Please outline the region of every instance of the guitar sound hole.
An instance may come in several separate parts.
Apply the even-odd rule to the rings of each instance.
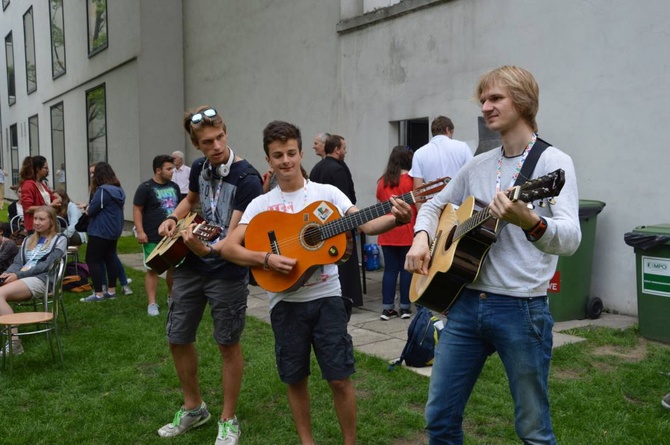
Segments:
[[[316,248],[320,245],[322,241],[319,228],[317,225],[307,225],[303,230],[302,239],[304,244],[306,248]]]

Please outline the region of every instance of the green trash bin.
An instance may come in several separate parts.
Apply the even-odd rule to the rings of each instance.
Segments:
[[[632,235],[641,235],[637,241],[633,239],[626,239],[626,243],[635,247],[638,303],[638,321],[640,334],[649,339],[670,343],[670,224],[657,224],[659,225],[641,226],[636,228],[632,231]],[[650,241],[646,245],[642,242],[645,237]]]
[[[557,268],[548,288],[549,305],[554,321],[563,321],[588,318],[596,319],[602,314],[603,304],[600,298],[590,298],[590,291],[593,255],[594,250],[597,216],[606,204],[602,201],[588,200],[579,200],[579,215],[582,238],[579,248],[572,256],[567,257],[563,256],[559,257]]]

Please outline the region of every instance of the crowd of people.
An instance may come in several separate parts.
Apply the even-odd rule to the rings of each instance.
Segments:
[[[548,308],[547,288],[559,255],[571,255],[580,244],[577,180],[571,157],[538,137],[539,88],[531,73],[519,67],[505,66],[483,74],[474,92],[487,126],[501,135],[502,146],[474,157],[467,144],[453,139],[454,123],[446,116],[437,116],[431,124],[432,140],[414,152],[406,146],[395,146],[378,175],[376,200],[390,203],[390,213],[361,223],[344,235],[351,240],[361,233],[378,237],[384,260],[381,319],[411,318],[410,285],[413,274],[428,275],[431,259],[430,247],[436,235],[441,214],[450,204],[459,205],[474,195],[498,223],[496,239],[472,284],[467,284],[451,306],[436,349],[425,414],[429,444],[463,444],[463,417],[469,396],[488,357],[496,351],[503,362],[513,402],[515,431],[523,443],[555,444],[548,393],[553,321]],[[281,239],[261,250],[244,242],[253,232],[253,219],[266,212],[296,214],[316,204],[318,209],[303,218],[320,217],[321,222],[358,213],[353,176],[346,163],[347,141],[343,136],[320,131],[311,146],[321,159],[309,174],[303,166],[302,134],[297,125],[279,120],[268,123],[261,136],[268,168],[263,175],[227,144],[227,128],[222,115],[206,104],[186,112],[182,124],[199,156],[187,167],[182,151],[155,157],[151,178],[139,185],[133,197],[133,221],[146,261],[163,237],[180,235],[189,252],[181,263],[168,267],[167,341],[184,399],[172,420],[156,431],[162,437],[175,437],[212,419],[200,387],[195,337],[207,304],[215,327],[213,336],[221,354],[222,398],[216,445],[237,445],[242,431],[236,414],[245,366],[240,339],[244,328],[251,268],[287,278],[301,268],[297,256],[281,253]],[[294,285],[267,294],[275,343],[276,369],[285,386],[299,442],[313,445],[308,382],[312,350],[331,392],[344,445],[356,444],[356,393],[351,377],[355,371],[353,344],[347,328],[353,306],[363,305],[356,249],[347,262],[316,265],[303,272]],[[73,204],[64,190],[51,191],[42,181],[50,172],[45,158],[35,155],[24,160],[15,212],[21,211],[28,236],[0,278],[0,315],[12,310],[7,301],[26,299],[39,292],[45,268],[70,245],[88,243],[86,260],[92,273],[94,293],[81,301],[97,302],[115,298],[117,278],[125,286],[115,247],[124,225],[125,193],[111,166],[103,161],[92,166],[90,198],[86,205]],[[560,200],[537,208],[509,198],[510,187],[558,169],[566,173]],[[411,205],[397,197],[435,179],[450,176],[450,183],[430,200]],[[178,223],[198,208],[205,223],[219,227],[220,234],[209,241],[201,240],[194,224],[183,226]],[[147,314],[157,316],[160,312],[156,297],[158,274],[146,263]],[[3,247],[12,228],[4,225],[0,246],[0,264],[7,263]],[[86,231],[74,227],[83,213],[89,220]],[[12,340],[15,353],[23,349],[18,340]],[[60,235],[58,217],[66,221]]]

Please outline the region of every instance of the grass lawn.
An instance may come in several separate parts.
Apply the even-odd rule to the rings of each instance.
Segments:
[[[14,375],[0,372],[0,444],[213,444],[217,429],[214,421],[175,439],[160,439],[155,431],[170,420],[183,400],[165,340],[165,286],[160,283],[159,296],[162,312],[159,317],[147,317],[142,272],[128,269],[135,294],[100,303],[81,303],[77,300],[85,294],[66,293],[70,329],[62,332],[65,369],[52,362],[45,337],[33,336],[24,339],[25,353],[15,358]],[[621,330],[601,329],[579,329],[569,333],[589,338],[587,342],[563,346],[554,352],[550,386],[554,427],[560,444],[670,444],[670,412],[661,407],[660,398],[670,391],[670,346],[641,339],[636,329]],[[357,352],[357,372],[354,377],[358,401],[359,444],[409,445],[426,443],[422,431],[428,379],[401,368],[387,373],[387,362]],[[242,340],[245,359],[245,373],[237,415],[241,422],[242,444],[298,444],[285,394],[275,369],[272,332],[268,325],[249,316]],[[489,360],[467,407],[465,424],[467,444],[518,444],[514,431],[512,406],[502,366],[496,355]],[[199,331],[200,385],[214,418],[220,416],[220,357],[211,336],[211,320],[206,313]],[[330,393],[314,361],[310,385],[315,441],[321,445],[342,443]],[[133,237],[124,237],[119,244],[120,253],[140,252]]]

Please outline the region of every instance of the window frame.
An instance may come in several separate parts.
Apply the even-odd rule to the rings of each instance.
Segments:
[[[28,117],[28,134],[29,156],[35,156],[40,154],[39,129],[39,116],[40,115],[36,114]],[[36,146],[34,151],[33,149],[33,130],[32,132],[33,121],[35,122],[36,136]]]
[[[88,53],[88,57],[90,58],[101,52],[107,48],[109,43],[108,32],[108,13],[107,0],[86,0],[86,21]],[[95,4],[96,1],[104,1],[105,11],[105,25],[104,27],[106,36],[104,44],[96,48],[93,48],[93,42],[91,37],[91,33],[90,12],[90,7]]]
[[[11,30],[5,37],[5,44],[6,66],[8,103],[10,107],[16,103],[16,67],[14,51],[13,33]],[[11,70],[12,72],[10,77],[10,67],[9,58],[10,52],[7,51],[8,45],[8,38],[11,42]],[[12,96],[11,91],[13,89],[14,94]]]
[[[53,168],[56,173],[60,168],[60,156],[57,156],[55,150],[56,145],[55,142],[55,134],[60,132],[61,138],[60,146],[62,147],[62,164],[66,166],[66,161],[67,157],[65,147],[65,129],[64,106],[63,100],[50,107],[50,128]],[[56,131],[54,129],[54,110],[59,108],[62,128]],[[54,172],[53,179],[54,189],[60,188],[60,184],[58,180],[57,176]],[[66,169],[65,183],[61,186],[67,191],[67,169]],[[58,169],[55,169],[57,165]]]
[[[108,133],[107,128],[107,118],[106,95],[106,84],[104,82],[85,91],[85,100],[86,128],[86,143],[88,163],[87,165],[91,165],[93,158],[91,148],[91,137],[90,133],[91,129],[91,121],[89,121],[89,95],[96,90],[102,88],[103,94],[103,100],[102,102],[104,110],[104,155],[102,159],[95,159],[95,163],[102,161],[107,162],[108,158],[108,142],[107,137]]]
[[[63,0],[49,0],[49,14],[51,53],[51,57],[52,79],[55,79],[63,75],[67,72],[66,63],[65,27],[64,10],[63,4]],[[59,1],[61,6],[59,9],[62,26],[61,30],[63,38],[63,43],[62,48],[63,54],[62,61],[63,69],[58,74],[55,70],[54,49],[54,22],[51,15],[53,13],[52,6],[56,1]]]
[[[37,79],[37,75],[36,42],[35,38],[34,15],[32,4],[23,15],[24,45],[24,58],[25,64],[26,86],[26,93],[29,95],[37,91],[38,86]],[[28,40],[29,36],[32,40],[32,58],[34,62],[34,67],[33,71],[34,79],[34,88],[31,89],[31,83],[29,79],[30,74],[29,63],[29,56]],[[30,14],[32,32],[30,36],[26,28],[26,17]]]

